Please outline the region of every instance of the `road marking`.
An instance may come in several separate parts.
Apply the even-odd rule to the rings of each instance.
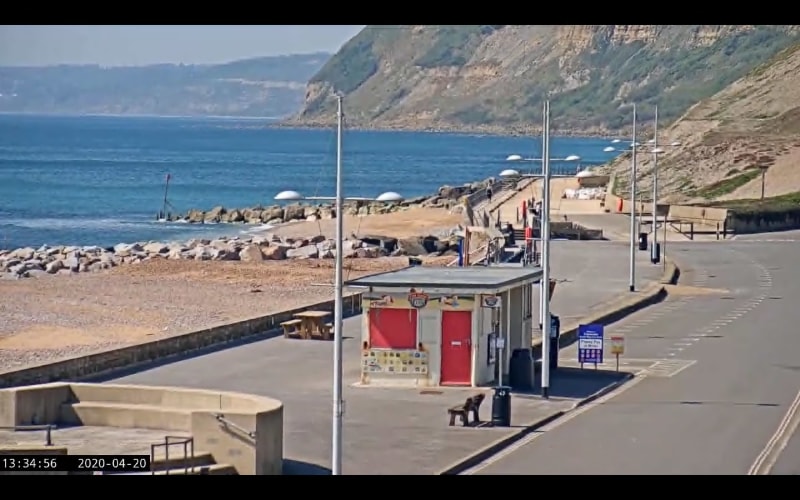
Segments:
[[[778,427],[775,433],[770,439],[765,447],[756,459],[748,471],[748,475],[768,475],[772,469],[794,433],[800,424],[800,391],[798,393]]]
[[[551,423],[534,432],[469,469],[466,470],[459,475],[473,475],[508,456],[517,450],[530,443],[536,439],[558,428],[577,417],[593,408],[602,404],[632,388],[645,379],[645,377],[635,376],[631,381],[624,383],[614,390],[592,402],[585,405],[569,411],[563,416]]]

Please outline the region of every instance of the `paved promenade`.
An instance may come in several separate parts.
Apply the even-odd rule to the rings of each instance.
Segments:
[[[407,390],[352,387],[359,377],[359,352],[360,318],[346,319],[344,352],[346,391],[344,470],[348,474],[433,474],[500,439],[519,431],[520,427],[572,407],[577,401],[616,381],[618,376],[601,373],[567,374],[560,379],[558,391],[550,401],[515,396],[513,404],[513,428],[449,428],[446,409],[477,391],[461,389]],[[332,345],[326,342],[290,340],[273,338],[156,368],[118,379],[114,382],[197,387],[247,392],[275,397],[285,402],[285,445],[288,473],[325,473],[330,460],[331,371]],[[566,322],[571,322],[621,293],[627,293],[627,248],[616,243],[601,242],[553,242],[554,277],[571,280],[559,285],[553,298],[553,310]],[[640,273],[643,280],[660,276],[660,267],[649,266]],[[481,411],[483,419],[489,419],[492,403],[488,398]]]

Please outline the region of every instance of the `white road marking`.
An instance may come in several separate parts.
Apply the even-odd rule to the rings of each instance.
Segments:
[[[778,427],[776,431],[756,459],[748,471],[748,475],[768,475],[800,424],[800,391],[798,393]]]

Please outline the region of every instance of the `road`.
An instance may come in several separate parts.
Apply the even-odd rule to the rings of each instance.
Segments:
[[[579,409],[465,473],[478,474],[800,474],[800,436],[795,432],[800,418],[800,360],[799,310],[795,296],[800,278],[800,232],[741,238],[728,242],[672,243],[672,256],[682,264],[683,278],[668,300],[606,328],[608,333],[624,333],[627,347],[623,361],[631,365],[652,366],[614,394]],[[577,356],[574,346],[561,353],[566,365]]]

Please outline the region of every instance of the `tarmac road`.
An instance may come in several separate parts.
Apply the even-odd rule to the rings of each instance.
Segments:
[[[667,301],[635,314],[607,328],[607,332],[626,334],[625,362],[647,366],[658,362],[662,369],[645,371],[615,393],[571,413],[465,473],[480,474],[790,474],[800,470],[800,437],[792,437],[800,417],[800,362],[797,357],[800,350],[800,308],[794,295],[800,282],[800,239],[795,232],[742,238],[729,242],[670,244],[671,252],[684,271],[681,284]],[[561,352],[565,365],[576,356],[575,347]]]

